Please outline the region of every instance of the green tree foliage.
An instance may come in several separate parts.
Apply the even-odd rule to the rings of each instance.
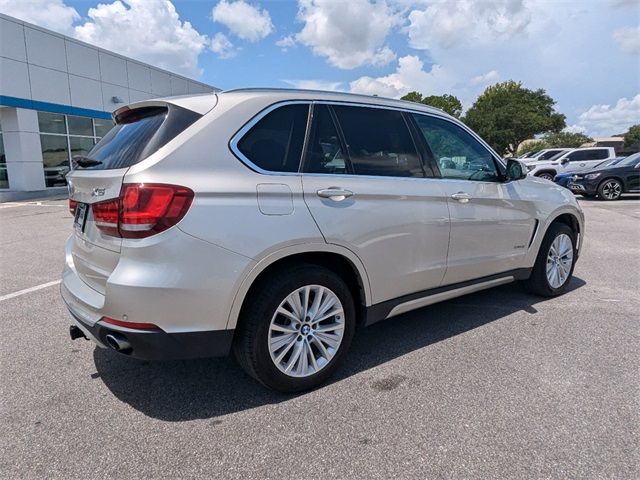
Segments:
[[[544,141],[548,144],[548,148],[558,147],[571,148],[577,148],[588,142],[593,142],[593,139],[581,133],[562,132],[553,132],[544,136]]]
[[[524,88],[521,82],[509,81],[488,87],[467,112],[464,121],[499,152],[514,155],[517,151],[518,145],[523,141],[541,133],[558,132],[565,127],[565,116],[554,109],[555,102],[543,89],[531,90]]]
[[[459,118],[462,112],[462,104],[458,98],[453,95],[445,94],[440,96],[434,95],[424,97],[420,92],[413,91],[400,98],[401,99],[423,104],[438,108],[455,117]]]
[[[544,140],[536,140],[534,141],[530,141],[523,144],[520,147],[517,151],[517,155],[520,156],[524,155],[526,153],[534,151],[539,151],[543,149],[550,148],[549,144]]]
[[[640,124],[637,124],[630,127],[628,131],[624,136],[624,143],[625,147],[631,147],[636,145],[640,145]]]

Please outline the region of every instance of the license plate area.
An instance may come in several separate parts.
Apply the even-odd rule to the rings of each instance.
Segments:
[[[84,231],[88,209],[88,205],[84,203],[77,203],[73,226],[77,231],[82,232]]]

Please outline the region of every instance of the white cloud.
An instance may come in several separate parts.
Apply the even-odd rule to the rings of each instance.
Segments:
[[[428,72],[424,70],[424,63],[416,56],[408,55],[399,59],[396,71],[388,75],[376,78],[368,76],[361,77],[354,81],[350,82],[350,92],[371,95],[377,95],[385,97],[399,97],[411,91],[415,90],[427,95],[438,95],[451,92],[450,88],[455,82],[448,70],[439,65],[433,65]]]
[[[315,90],[336,91],[343,91],[342,84],[343,86],[343,82],[339,82],[320,80],[284,80],[284,82],[296,88],[301,89]]]
[[[619,45],[622,50],[627,53],[636,55],[640,54],[640,27],[624,27],[613,31],[612,37]]]
[[[499,80],[499,75],[496,70],[492,70],[484,74],[475,76],[470,80],[471,85],[487,85],[495,82]]]
[[[315,55],[326,57],[329,64],[342,69],[351,69],[365,65],[384,66],[395,59],[395,53],[384,43],[388,34],[400,21],[399,17],[391,11],[384,0],[372,4],[367,0],[353,0],[346,2],[335,0],[300,0],[298,19],[305,24],[302,29],[295,37],[296,41],[312,49]]]
[[[75,8],[68,6],[61,0],[0,0],[0,12],[30,23],[65,34],[72,34],[72,24],[81,18]]]
[[[439,46],[443,48],[452,48],[458,45],[490,41],[497,37],[507,38],[523,32],[531,21],[531,13],[522,0],[486,0],[479,2],[471,0],[439,0],[428,4],[424,9],[417,8],[408,14],[409,25],[407,30],[411,47],[418,49],[429,49],[435,46]]]
[[[294,35],[288,35],[275,42],[275,45],[279,47],[284,51],[287,51],[287,49],[295,46],[296,44],[295,40],[293,36]]]
[[[243,40],[255,42],[268,36],[274,29],[270,15],[268,11],[257,6],[251,5],[243,0],[233,1],[221,0],[212,10],[212,17],[214,21],[224,24],[229,30],[233,34]]]
[[[586,133],[586,129],[585,127],[574,124],[567,127],[563,129],[564,132],[573,133],[580,133],[584,134]]]
[[[600,105],[594,105],[579,115],[577,125],[573,126],[582,128],[593,136],[599,136],[617,134],[626,132],[631,125],[637,124],[640,118],[640,93],[630,99],[624,98],[619,99],[614,106],[602,104]]]
[[[238,49],[236,49],[231,41],[222,33],[218,31],[211,39],[210,46],[210,50],[215,53],[216,53],[218,57],[222,59],[226,59],[234,57],[238,53]]]
[[[82,25],[75,27],[75,36],[79,39],[171,71],[191,76],[198,76],[202,73],[197,64],[199,55],[205,48],[207,38],[196,31],[188,21],[182,22],[172,2],[163,0],[117,0],[109,4],[101,4],[88,10],[89,20]]]

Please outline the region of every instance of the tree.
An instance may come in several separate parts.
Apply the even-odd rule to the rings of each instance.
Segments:
[[[401,99],[423,104],[438,108],[455,117],[459,118],[462,112],[462,105],[459,99],[453,95],[445,94],[440,96],[434,95],[424,97],[420,92],[413,91],[400,98]]]
[[[544,141],[548,144],[549,148],[555,147],[572,148],[576,148],[581,146],[586,143],[593,142],[593,139],[581,133],[575,133],[562,131],[560,132],[553,132],[544,136]]]
[[[524,88],[521,82],[509,81],[490,86],[478,98],[465,115],[464,121],[499,152],[514,155],[517,151],[517,147],[522,141],[543,133],[552,132],[558,132],[565,127],[565,116],[554,109],[555,102],[543,89],[531,90]]]
[[[539,151],[543,149],[549,148],[549,144],[544,140],[532,140],[534,141],[529,141],[523,144],[518,149],[516,154],[520,156],[526,153],[534,151]]]
[[[632,147],[635,145],[640,145],[640,123],[635,125],[631,126],[627,132],[624,136],[624,147]]]

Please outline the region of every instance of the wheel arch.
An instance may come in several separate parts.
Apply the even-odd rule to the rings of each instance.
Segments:
[[[557,174],[557,172],[556,170],[547,168],[539,171],[534,174],[535,177],[539,177],[543,174],[547,173],[552,175],[554,178]]]
[[[326,244],[306,244],[287,247],[270,254],[257,263],[245,277],[236,294],[230,311],[226,329],[232,329],[236,328],[244,303],[250,295],[253,288],[259,288],[261,282],[273,274],[284,269],[293,264],[309,264],[321,266],[329,269],[340,276],[348,285],[354,297],[359,324],[363,320],[365,307],[371,305],[371,291],[368,276],[363,264],[357,256],[350,250],[336,245]]]

